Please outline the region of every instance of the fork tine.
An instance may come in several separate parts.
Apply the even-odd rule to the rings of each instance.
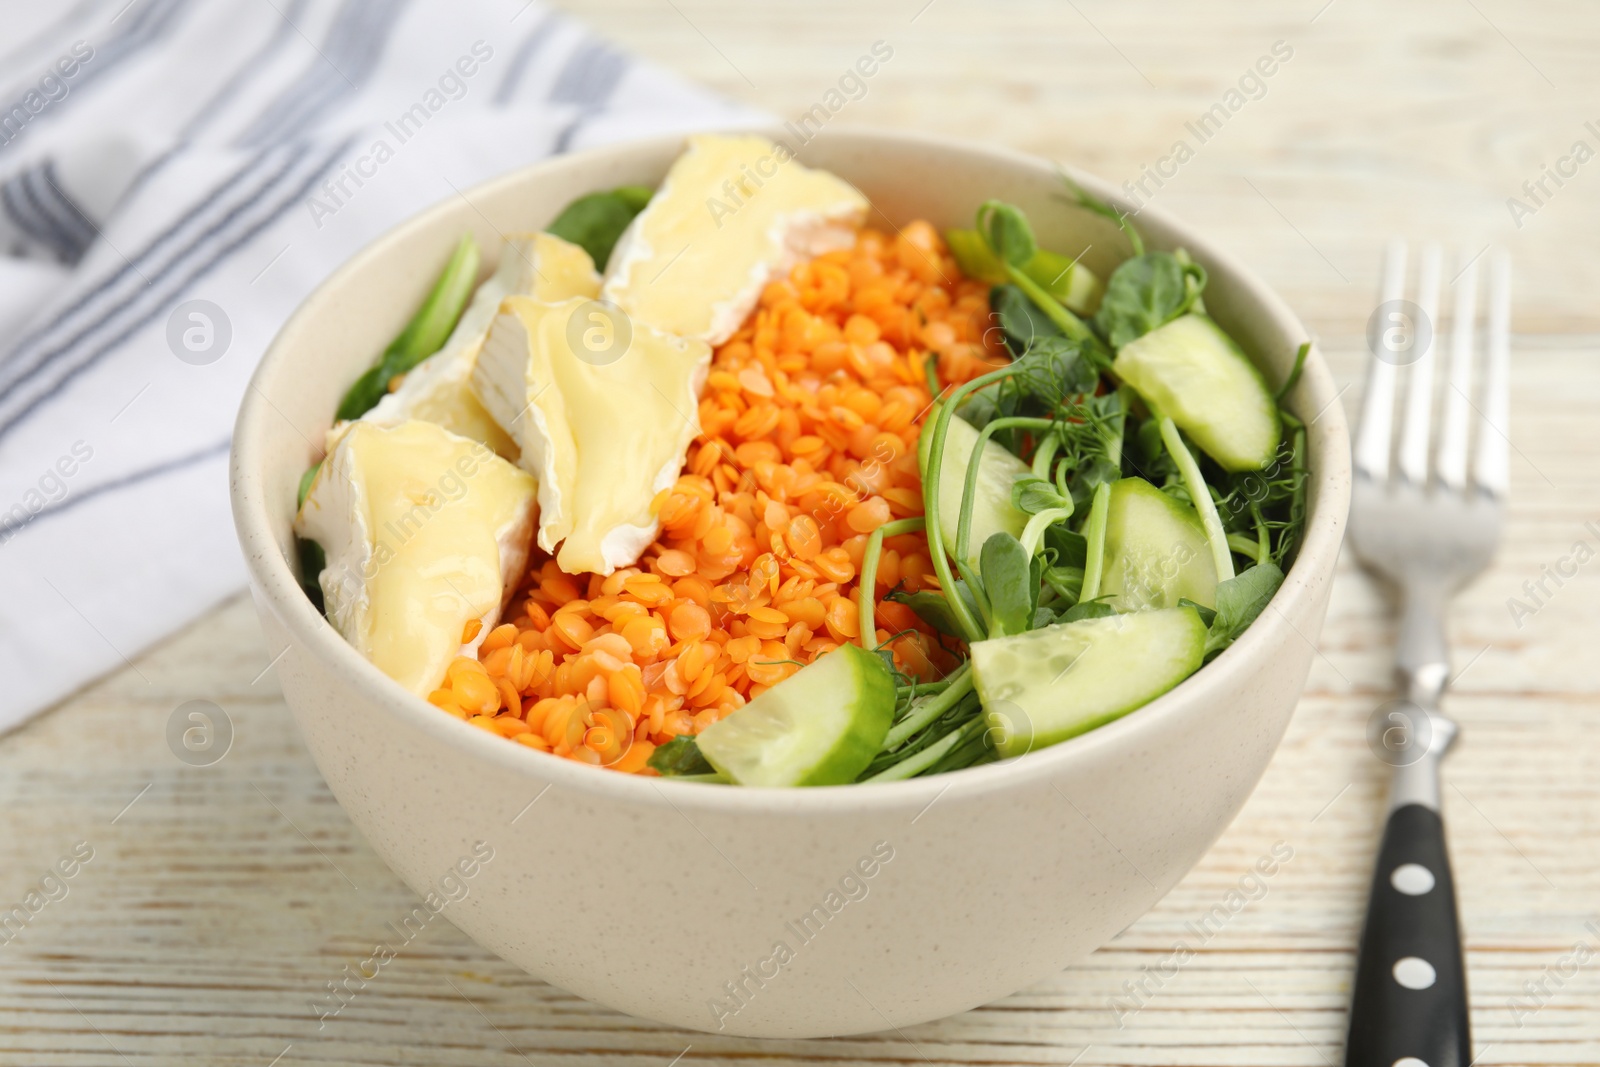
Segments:
[[[1475,468],[1476,484],[1493,498],[1503,496],[1508,489],[1510,316],[1510,295],[1511,283],[1509,259],[1503,250],[1495,250],[1489,269],[1487,366],[1485,372],[1483,426],[1479,429]]]
[[[1422,322],[1413,324],[1413,342],[1422,348],[1411,365],[1398,459],[1401,474],[1414,485],[1422,485],[1427,482],[1431,414],[1434,395],[1434,370],[1437,341],[1435,332],[1438,321],[1442,251],[1438,243],[1430,242],[1422,248],[1418,285],[1418,304]]]
[[[1395,365],[1375,354],[1370,363],[1360,428],[1354,451],[1357,472],[1380,482],[1388,479],[1390,447],[1395,391]],[[1380,299],[1385,303],[1403,298],[1407,250],[1404,241],[1395,240],[1387,247]],[[1381,344],[1373,347],[1381,351]]]
[[[1476,312],[1477,268],[1476,257],[1469,258],[1464,250],[1459,257],[1465,261],[1457,281],[1452,331],[1452,343],[1444,417],[1439,446],[1437,466],[1440,482],[1446,487],[1457,491],[1464,490],[1467,484],[1469,411],[1472,392],[1472,371]]]

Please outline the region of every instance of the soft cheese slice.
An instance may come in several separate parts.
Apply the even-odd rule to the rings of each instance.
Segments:
[[[832,174],[796,163],[787,147],[758,136],[701,135],[690,138],[686,152],[673,164],[657,194],[627,229],[612,255],[602,294],[638,321],[716,346],[731,337],[756,304],[764,286],[805,259],[852,245],[869,205],[861,192]]]
[[[523,575],[533,528],[535,481],[529,474],[491,452],[484,444],[450,432],[433,423],[412,420],[388,428],[357,419],[322,464],[294,525],[297,533],[322,545],[327,563],[319,578],[328,619],[345,639],[386,674],[423,697],[439,685],[453,656],[472,650],[460,640],[467,621],[478,618],[484,634],[496,624],[508,589]]]
[[[472,381],[480,401],[520,446],[520,464],[539,479],[539,546],[556,553],[558,565],[568,573],[610,573],[618,567],[632,565],[655,537],[660,523],[650,509],[655,494],[675,483],[689,442],[698,434],[698,399],[709,363],[710,347],[702,341],[687,340],[627,318],[607,305],[578,298],[555,304],[515,296],[506,300],[478,358]]]
[[[361,419],[388,427],[413,419],[436,423],[453,432],[487,444],[499,454],[514,461],[517,457],[517,446],[483,408],[469,387],[472,366],[502,299],[519,293],[552,302],[577,297],[596,298],[602,282],[586,250],[551,234],[515,235],[506,242],[497,271],[481,285],[441,350],[412,369],[395,391],[387,395]],[[330,432],[330,449],[345,428],[341,425]]]

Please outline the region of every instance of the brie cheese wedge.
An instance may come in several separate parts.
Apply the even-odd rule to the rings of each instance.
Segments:
[[[766,283],[787,274],[801,260],[851,246],[869,207],[866,198],[850,184],[827,172],[801,166],[786,146],[758,136],[699,135],[689,138],[688,147],[669,170],[659,190],[624,233],[611,257],[601,296],[641,323],[717,346],[731,337],[755,306]]]
[[[387,427],[357,419],[346,431],[319,469],[295,522],[296,534],[321,544],[327,561],[319,577],[327,618],[348,642],[386,674],[423,698],[439,686],[453,657],[470,653],[497,622],[507,594],[524,574],[534,522],[535,479],[479,442],[450,432],[433,423],[414,420]],[[463,646],[463,629],[474,618],[482,623],[479,639]]]
[[[549,301],[598,296],[601,279],[584,249],[548,233],[513,236],[507,240],[496,272],[479,287],[442,349],[409,371],[397,389],[383,397],[361,420],[389,427],[413,419],[436,423],[455,433],[485,443],[497,453],[515,462],[517,447],[480,404],[469,387],[472,366],[502,299],[518,293]],[[331,450],[347,424],[331,429],[327,446]]]
[[[687,340],[633,320],[606,304],[579,298],[553,303],[513,296],[505,301],[477,360],[471,383],[484,407],[518,444],[521,465],[539,479],[539,543],[567,573],[612,573],[617,567],[632,565],[655,537],[660,524],[650,508],[656,494],[676,481],[688,445],[698,433],[698,402],[709,364],[711,348],[703,341]]]

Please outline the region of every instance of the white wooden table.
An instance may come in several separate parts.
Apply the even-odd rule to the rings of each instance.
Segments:
[[[574,11],[637,52],[788,118],[807,109],[875,39],[890,42],[895,56],[838,118],[982,137],[1078,163],[1116,181],[1138,177],[1278,39],[1295,54],[1158,194],[1159,203],[1222,238],[1290,298],[1346,382],[1358,381],[1381,244],[1390,233],[1510,246],[1517,262],[1513,499],[1506,543],[1493,568],[1454,605],[1453,630],[1461,672],[1451,704],[1466,738],[1449,763],[1445,802],[1467,940],[1474,1032],[1482,1064],[1600,1064],[1600,793],[1591,764],[1600,747],[1600,673],[1592,648],[1600,611],[1600,561],[1584,565],[1518,626],[1507,603],[1582,540],[1600,550],[1598,451],[1600,321],[1590,296],[1599,286],[1600,161],[1586,165],[1516,230],[1504,201],[1581,138],[1600,148],[1583,121],[1600,118],[1600,13],[1584,1],[1515,5],[1506,0],[1309,0],[1216,4],[939,0],[789,3],[722,0],[569,0]],[[1156,909],[1082,965],[995,1005],[900,1034],[776,1044],[689,1034],[605,1011],[524,975],[445,926],[431,927],[342,1014],[319,1029],[310,1001],[414,902],[353,830],[312,766],[280,698],[249,602],[242,596],[0,743],[0,905],[21,902],[63,857],[93,853],[0,951],[0,1062],[7,1064],[640,1064],[731,1062],[1313,1065],[1339,1063],[1353,952],[1382,806],[1382,770],[1363,740],[1367,717],[1388,695],[1392,624],[1381,596],[1346,564],[1303,702],[1261,786],[1216,848]],[[172,709],[195,698],[220,704],[235,725],[233,750],[210,768],[179,764],[164,739]],[[1249,866],[1276,846],[1294,854],[1235,911],[1228,904]],[[1169,958],[1180,937],[1198,950],[1179,968]],[[1581,943],[1596,954],[1579,966],[1569,955]]]

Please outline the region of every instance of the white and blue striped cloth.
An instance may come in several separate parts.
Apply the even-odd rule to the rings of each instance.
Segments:
[[[314,285],[369,240],[409,214],[491,176],[565,150],[656,132],[740,123],[759,117],[633,60],[536,0],[68,0],[50,4],[6,0],[0,11],[0,297],[0,732],[18,724],[187,623],[244,584],[227,501],[226,460],[234,415],[252,367],[276,330]],[[183,342],[182,332],[198,323],[176,309],[192,300],[209,301],[227,320]]]

